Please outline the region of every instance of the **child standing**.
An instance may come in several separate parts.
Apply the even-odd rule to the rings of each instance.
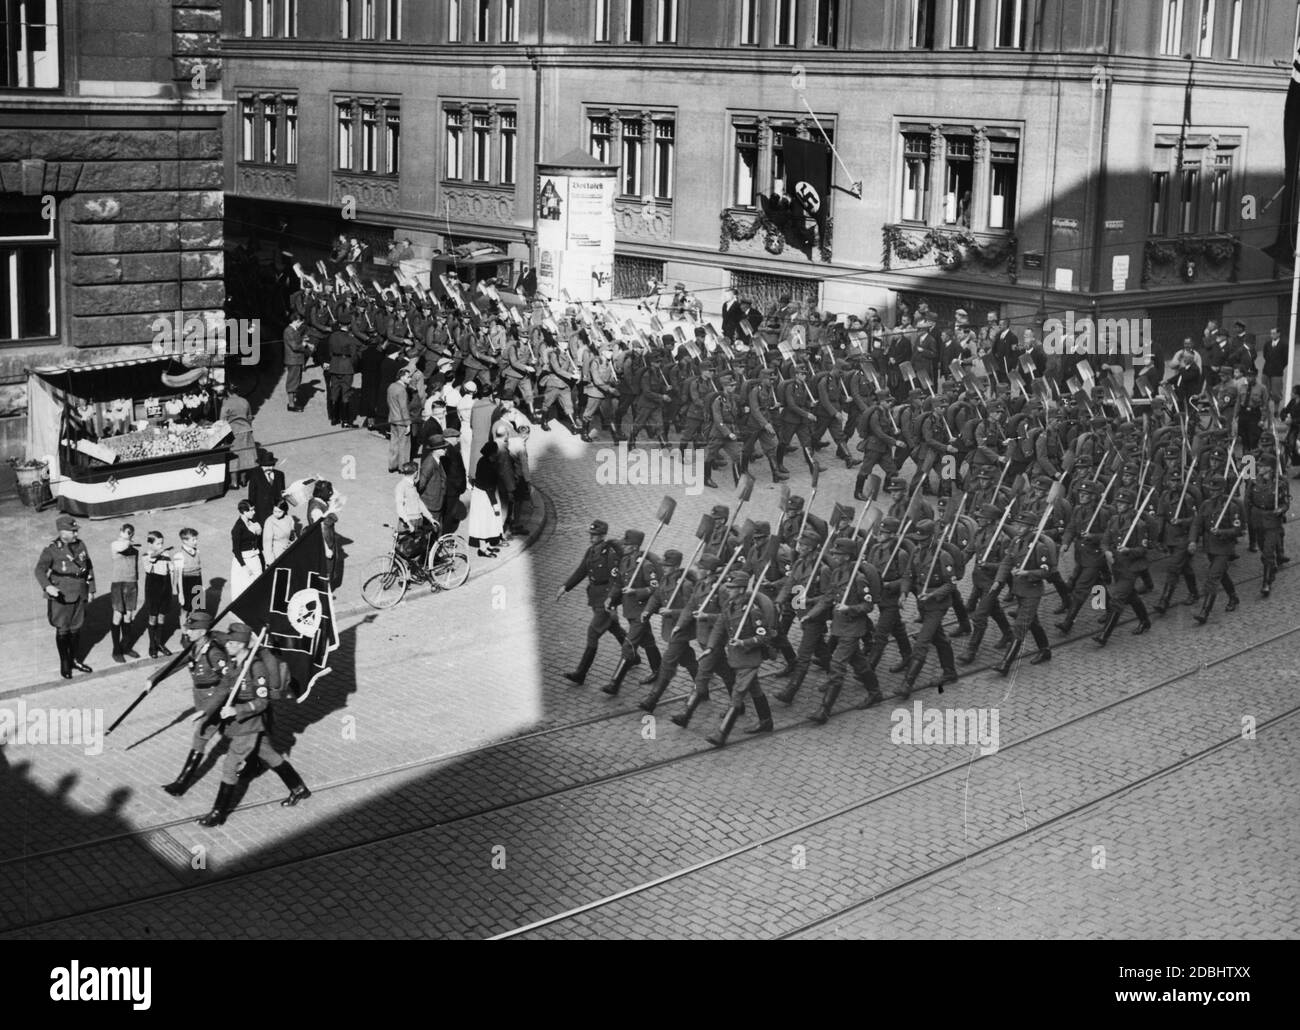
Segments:
[[[164,547],[164,535],[157,531],[149,531],[144,552],[145,576],[145,602],[150,658],[172,654],[164,645],[166,621],[173,591],[174,571],[174,559],[170,548]]]
[[[119,536],[111,545],[113,570],[111,586],[112,624],[110,629],[112,644],[112,659],[118,663],[124,663],[127,656],[134,659],[140,657],[130,646],[133,641],[124,639],[124,634],[130,632],[138,605],[139,550],[134,541],[134,527],[130,524],[124,524],[119,531]]]
[[[198,541],[198,530],[187,527],[180,530],[181,551],[173,556],[174,580],[180,600],[182,609],[187,616],[196,610],[206,610],[204,584]]]

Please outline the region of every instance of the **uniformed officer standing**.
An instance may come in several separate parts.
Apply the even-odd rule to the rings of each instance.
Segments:
[[[205,611],[195,610],[188,618],[184,627],[186,636],[192,644],[188,666],[192,681],[192,696],[196,723],[189,751],[177,779],[161,789],[176,797],[182,796],[191,784],[201,762],[207,744],[218,731],[220,720],[218,715],[233,681],[227,682],[226,675],[231,668],[230,656],[224,646],[211,635],[212,616]]]
[[[35,569],[36,579],[47,596],[47,614],[49,622],[56,632],[56,646],[60,661],[61,678],[70,679],[74,670],[90,673],[92,669],[78,658],[80,632],[84,623],[86,606],[95,596],[95,585],[93,563],[85,544],[78,537],[78,523],[71,515],[62,515],[56,521],[57,537],[42,550]]]
[[[583,579],[587,579],[587,601],[593,615],[587,630],[586,645],[577,669],[573,672],[564,674],[565,678],[578,685],[584,683],[586,674],[595,658],[600,637],[605,632],[610,633],[621,646],[627,636],[618,621],[616,614],[606,609],[605,603],[609,590],[612,573],[617,567],[621,552],[617,543],[604,539],[609,529],[604,520],[593,520],[589,527],[590,545],[578,567],[556,594],[556,601],[579,584]]]
[[[644,649],[652,671],[657,676],[661,659],[647,611],[650,600],[663,578],[661,566],[653,555],[643,554],[644,532],[630,529],[625,531],[622,554],[618,564],[611,572],[606,607],[611,613],[620,602],[630,627],[623,642],[620,660],[610,681],[601,691],[611,696],[617,694],[628,671],[641,662],[636,651]]]
[[[718,729],[706,739],[716,747],[723,746],[740,715],[744,713],[746,694],[753,698],[758,723],[746,729],[748,733],[772,732],[773,726],[771,709],[759,683],[759,669],[767,656],[767,638],[776,632],[777,621],[776,610],[771,600],[759,590],[753,597],[752,607],[746,586],[751,579],[746,572],[734,570],[728,574],[722,589],[722,616],[719,621],[726,633],[726,660],[736,674],[731,703]]]
[[[255,757],[275,771],[291,793],[280,803],[288,808],[310,796],[311,792],[291,764],[271,746],[267,738],[270,701],[284,696],[279,666],[272,656],[259,653],[246,660],[252,630],[246,625],[234,624],[227,634],[230,664],[219,688],[222,695],[220,713],[222,735],[228,740],[228,749],[223,762],[221,783],[212,810],[198,821],[204,828],[222,825],[236,802],[237,788],[241,776],[251,772],[247,763]],[[229,702],[229,694],[236,682],[240,684],[233,701]],[[247,660],[247,668],[240,683],[240,670]]]

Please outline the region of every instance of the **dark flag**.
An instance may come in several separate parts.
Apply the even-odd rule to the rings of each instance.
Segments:
[[[786,192],[808,215],[816,220],[820,231],[824,233],[826,219],[829,213],[829,197],[831,186],[831,148],[825,144],[785,135],[781,140],[786,173],[785,184]]]
[[[1300,161],[1300,45],[1293,57],[1290,81],[1285,102],[1283,130],[1285,169],[1283,200],[1280,206],[1278,230],[1275,242],[1262,250],[1280,265],[1292,266],[1295,258],[1297,209],[1296,204],[1296,187]]]
[[[301,536],[230,604],[227,608],[255,631],[266,630],[265,644],[288,663],[292,677],[301,686],[298,702],[305,700],[316,680],[329,671],[329,655],[338,645],[337,627],[320,522],[307,527]]]

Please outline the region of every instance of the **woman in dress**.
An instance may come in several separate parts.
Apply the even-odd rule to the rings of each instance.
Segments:
[[[274,506],[263,527],[262,536],[262,551],[264,562],[268,565],[274,562],[288,547],[294,536],[295,525],[294,520],[288,513],[289,504],[287,500],[281,499]]]
[[[251,502],[242,499],[238,506],[239,516],[231,531],[232,549],[232,560],[230,582],[232,600],[240,595],[263,571],[262,550],[262,527],[255,521]]]
[[[335,585],[335,575],[337,548],[335,529],[339,505],[335,498],[332,483],[323,479],[316,482],[307,510],[307,525],[322,522],[322,537],[326,562],[325,572],[331,585]]]
[[[497,555],[502,533],[502,511],[498,494],[500,483],[497,461],[498,444],[490,439],[481,449],[481,457],[476,465],[467,526],[470,546],[478,547],[477,554],[483,557],[493,557]]]
[[[230,472],[232,488],[244,486],[247,473],[257,467],[257,451],[254,439],[251,409],[247,399],[232,391],[225,397],[219,418],[229,424],[233,433],[231,447],[233,464]]]

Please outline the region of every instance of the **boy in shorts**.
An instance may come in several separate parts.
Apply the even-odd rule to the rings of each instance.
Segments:
[[[187,616],[196,610],[204,610],[206,606],[203,577],[198,547],[198,531],[187,527],[180,531],[181,550],[173,556],[173,560],[176,573],[176,586],[183,611]]]
[[[164,646],[166,621],[173,591],[173,556],[170,548],[164,547],[164,535],[157,531],[149,531],[144,552],[145,576],[145,603],[150,657],[168,656],[172,653]]]
[[[125,663],[127,656],[134,659],[140,656],[130,648],[133,641],[124,639],[125,634],[131,631],[138,604],[139,549],[134,540],[134,527],[130,524],[124,524],[119,531],[119,537],[111,544],[113,572],[111,586],[112,624],[110,630],[113,649],[111,658],[118,663]]]

